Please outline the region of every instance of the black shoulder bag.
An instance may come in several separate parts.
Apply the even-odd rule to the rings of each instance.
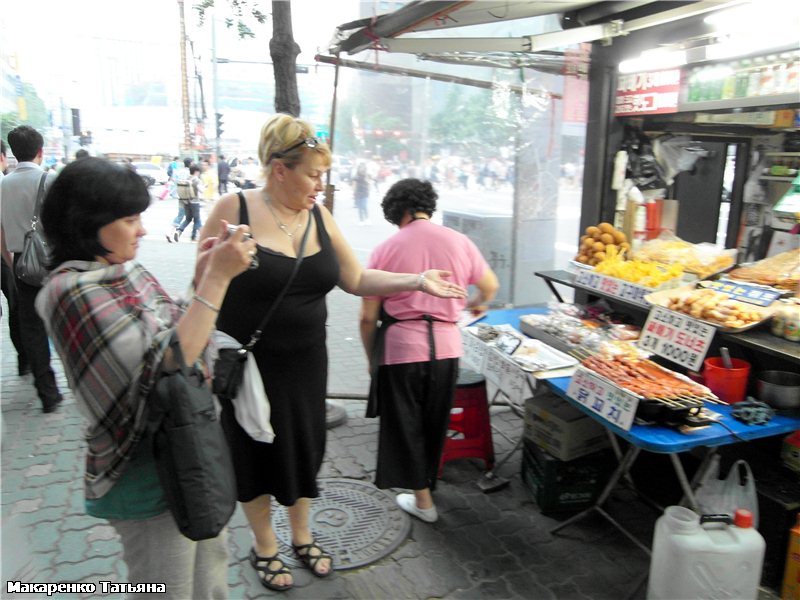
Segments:
[[[196,366],[186,366],[176,330],[169,344],[178,367],[170,371],[160,367],[148,400],[150,407],[149,425],[158,475],[169,507],[179,529],[185,537],[197,541],[216,537],[226,525],[234,512],[237,500],[236,483],[231,455],[218,417],[214,399],[203,374]]]
[[[218,397],[230,400],[236,398],[240,386],[243,380],[245,363],[248,354],[260,339],[264,328],[289,289],[298,271],[303,260],[306,243],[311,227],[311,219],[313,215],[310,210],[308,223],[302,238],[298,256],[295,262],[293,270],[288,280],[251,336],[249,342],[239,348],[225,348],[219,350],[218,357],[214,364],[213,391]]]
[[[25,233],[22,251],[14,263],[15,276],[30,286],[41,286],[49,273],[48,263],[50,259],[48,243],[39,224],[39,216],[44,195],[44,188],[48,173],[43,173],[40,180],[33,214],[29,230]]]

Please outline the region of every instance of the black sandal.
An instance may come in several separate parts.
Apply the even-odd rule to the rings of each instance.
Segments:
[[[271,583],[278,575],[291,575],[291,571],[281,560],[277,551],[272,557],[262,557],[257,554],[254,548],[251,548],[249,558],[250,563],[256,571],[262,584],[269,589],[275,591],[284,591],[293,587],[293,583],[281,585]],[[274,562],[278,562],[281,566],[277,569],[272,569],[269,565]]]
[[[310,544],[294,545],[293,543],[293,548],[298,559],[317,577],[322,578],[329,576],[333,571],[333,557],[325,552],[314,539]],[[329,571],[322,573],[316,570],[316,567],[320,560],[328,559],[330,563]],[[313,549],[319,551],[319,554],[312,554]]]

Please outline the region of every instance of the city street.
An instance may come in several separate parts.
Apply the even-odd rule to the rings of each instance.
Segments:
[[[353,205],[352,191],[349,185],[343,183],[335,192],[334,215],[338,224],[356,252],[360,260],[365,261],[374,247],[393,233],[396,229],[384,220],[380,206],[381,200],[389,185],[384,183],[377,191],[372,188],[368,206],[369,225],[359,225],[357,217],[357,212]],[[485,190],[475,187],[467,189],[436,186],[439,195],[437,211],[434,215],[434,221],[441,223],[445,213],[452,212],[476,215],[488,215],[510,217],[513,210],[513,190],[510,186],[495,190]],[[581,188],[562,185],[559,191],[558,204],[556,212],[557,226],[555,249],[555,268],[561,268],[575,255],[577,248],[581,198]],[[164,238],[166,227],[177,212],[175,201],[168,200],[160,201],[157,197],[163,188],[156,186],[150,189],[155,200],[145,215],[145,223],[149,232],[148,238]]]

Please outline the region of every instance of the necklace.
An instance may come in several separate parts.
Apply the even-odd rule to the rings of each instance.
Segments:
[[[279,219],[272,206],[271,200],[265,193],[264,196],[268,209],[272,215],[281,231],[291,239],[293,238],[304,222],[299,219],[302,211],[298,211],[291,226],[285,224]],[[298,221],[295,226],[294,221]]]

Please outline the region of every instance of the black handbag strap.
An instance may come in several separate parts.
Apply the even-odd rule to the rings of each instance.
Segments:
[[[312,212],[309,210],[309,216],[305,231],[302,238],[297,258],[296,258],[293,270],[287,282],[284,286],[279,294],[273,302],[268,311],[251,336],[249,342],[242,347],[249,352],[260,339],[265,326],[274,313],[277,307],[283,299],[297,274],[304,257],[306,244],[311,227]],[[239,191],[240,206],[243,206],[246,212],[246,206],[243,193]]]
[[[170,337],[167,348],[172,350],[172,356],[177,368],[173,369],[166,368],[164,356],[157,368],[153,381],[153,386],[148,393],[152,394],[158,381],[163,375],[180,371],[184,377],[189,377],[193,367],[186,364],[180,344],[177,328],[173,327],[170,333]],[[166,415],[166,407],[163,403],[157,402],[148,402],[150,413],[148,417],[148,431],[151,435],[159,428]]]
[[[32,220],[32,227],[30,228],[35,228],[35,225],[39,218],[41,206],[44,196],[45,184],[47,177],[47,172],[42,173],[42,174],[38,188],[37,195]]]

